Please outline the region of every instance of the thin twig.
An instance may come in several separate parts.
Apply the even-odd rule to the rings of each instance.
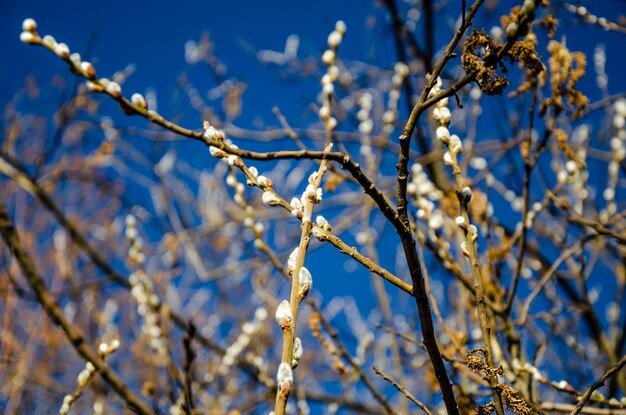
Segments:
[[[603,386],[607,379],[608,379],[614,374],[621,370],[626,364],[626,355],[624,355],[616,365],[608,369],[595,383],[588,387],[585,393],[581,399],[578,403],[570,413],[570,415],[576,415],[581,412],[585,404],[589,401],[594,391]]]
[[[386,373],[377,365],[373,366],[373,370],[385,380],[391,384],[408,399],[414,403],[428,415],[432,415],[432,412],[428,408],[428,407],[421,402],[414,396],[403,386],[397,383],[391,376]]]

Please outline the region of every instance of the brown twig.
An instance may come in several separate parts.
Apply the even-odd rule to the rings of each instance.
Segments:
[[[610,368],[594,383],[588,387],[581,399],[570,413],[570,415],[576,415],[581,412],[584,406],[590,399],[594,391],[603,386],[606,381],[614,374],[621,370],[626,364],[626,355],[624,355],[616,365]]]
[[[377,365],[373,366],[373,370],[385,380],[391,384],[401,393],[408,399],[414,403],[428,415],[432,415],[432,412],[428,408],[428,407],[421,402],[407,390],[407,388],[399,384],[392,377],[386,373]]]

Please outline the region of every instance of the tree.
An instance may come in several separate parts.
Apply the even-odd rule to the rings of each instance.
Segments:
[[[623,23],[596,16],[582,6],[538,0],[527,0],[510,8],[495,2],[385,2],[372,15],[383,18],[396,50],[366,62],[342,59],[342,43],[350,31],[341,19],[331,29],[322,56],[300,57],[298,36],[289,36],[284,52],[256,50],[256,58],[293,82],[320,81],[300,119],[275,107],[275,121],[244,121],[245,83],[228,72],[208,34],[185,45],[187,64],[207,67],[216,83],[208,94],[195,85],[193,75],[177,80],[185,103],[176,114],[162,113],[155,92],[127,92],[133,66],[104,78],[97,65],[50,35],[30,17],[23,22],[21,41],[47,50],[65,63],[79,83],[73,91],[60,77],[55,83],[68,98],[54,113],[51,133],[23,96],[39,91],[32,77],[6,108],[0,167],[3,177],[0,208],[3,261],[2,405],[8,413],[45,411],[111,413],[236,413],[299,412],[405,413],[422,412],[522,414],[561,412],[603,414],[626,414],[626,228],[623,196],[626,148],[626,98],[609,88],[606,49],[598,45],[593,53],[596,83],[590,82],[586,55],[566,40],[585,30],[611,38],[626,33]],[[439,10],[452,20],[440,30]]]

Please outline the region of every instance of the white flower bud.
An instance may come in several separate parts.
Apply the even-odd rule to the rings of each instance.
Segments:
[[[77,382],[80,387],[81,387],[85,386],[88,382],[90,378],[91,374],[90,372],[86,370],[82,370],[79,374],[77,378]]]
[[[457,216],[455,220],[456,225],[460,228],[464,230],[468,230],[468,226],[464,217],[462,216]]]
[[[259,175],[257,178],[258,185],[264,188],[271,188],[273,185],[272,181],[270,179],[263,175]]]
[[[55,48],[54,51],[57,55],[63,59],[69,59],[70,53],[70,51],[68,45],[64,43],[58,43]]]
[[[394,111],[390,110],[383,112],[383,116],[382,119],[385,124],[392,124],[395,122],[396,116]]]
[[[287,393],[291,388],[293,381],[293,373],[290,365],[284,362],[279,365],[279,368],[277,374],[277,379],[278,389],[284,393]]]
[[[205,138],[210,139],[216,139],[216,136],[218,132],[216,128],[207,124],[204,129],[204,133],[203,134]]]
[[[370,119],[366,119],[359,124],[358,128],[360,133],[365,135],[369,135],[372,131],[373,127],[373,121]]]
[[[318,215],[315,221],[318,227],[323,228],[323,229],[330,228],[330,226],[328,222],[322,215]]]
[[[23,22],[22,27],[23,31],[28,32],[35,32],[37,29],[37,24],[35,20],[31,18],[26,18]]]
[[[303,348],[301,340],[299,337],[295,337],[293,345],[293,350],[292,354],[294,359],[296,362],[300,360],[303,354]]]
[[[576,163],[572,160],[568,160],[565,165],[566,171],[567,171],[569,175],[573,175],[578,171],[578,167]]]
[[[136,219],[134,215],[130,214],[126,216],[125,221],[127,227],[135,227],[136,225]]]
[[[339,73],[339,69],[336,65],[332,65],[328,67],[327,73],[331,81],[334,81],[338,79],[340,72]]]
[[[515,22],[510,22],[508,26],[506,27],[506,31],[507,37],[512,38],[516,36],[517,34],[518,28],[518,24]]]
[[[461,247],[463,255],[467,257],[470,257],[470,253],[468,247],[467,248],[467,243],[468,242],[464,241],[461,243]]]
[[[440,108],[447,107],[448,103],[448,97],[443,97],[445,98],[440,99],[435,105]]]
[[[298,246],[290,253],[287,264],[288,266],[288,272],[291,274],[295,269],[299,251],[299,250]]]
[[[347,28],[347,27],[344,21],[340,20],[336,22],[335,26],[335,30],[343,36],[345,35]]]
[[[70,60],[74,66],[79,67],[80,65],[81,60],[81,56],[79,53],[75,52],[70,55]],[[108,86],[108,83],[107,84]]]
[[[443,142],[444,144],[448,144],[450,136],[450,133],[448,128],[444,126],[438,126],[436,130],[436,134],[437,138]]]
[[[121,86],[117,82],[113,81],[111,81],[106,87],[106,92],[110,95],[115,98],[120,98],[122,94]]]
[[[258,222],[260,223],[256,223],[254,229],[256,233],[261,234],[262,234],[264,230],[264,226],[263,223],[262,223]]]
[[[272,192],[268,191],[265,191],[262,196],[262,202],[270,206],[275,206],[279,204],[280,202],[279,198]]]
[[[330,110],[328,106],[324,105],[322,106],[321,106],[318,113],[320,118],[323,120],[328,120],[328,119],[330,116]]]
[[[226,153],[222,150],[216,147],[212,146],[210,146],[209,149],[210,154],[214,157],[219,158],[221,158],[226,157]]]
[[[522,13],[526,14],[528,16],[533,16],[535,11],[535,4],[533,0],[525,0],[522,7]]]
[[[110,351],[114,351],[118,350],[121,346],[121,343],[119,339],[118,338],[114,338],[110,343],[109,345],[109,349]]]
[[[407,184],[407,194],[412,195],[417,195],[418,186],[415,183],[411,182]]]
[[[325,83],[322,88],[324,94],[328,95],[332,95],[334,91],[334,87],[332,83]]]
[[[316,203],[320,203],[322,201],[323,195],[323,191],[321,187],[318,187],[315,192],[315,201]]]
[[[302,204],[300,200],[297,198],[295,197],[291,199],[290,204],[293,210],[302,210]]]
[[[327,128],[331,130],[332,130],[337,126],[337,122],[336,118],[332,117],[330,117],[327,121]]]
[[[451,120],[451,114],[450,110],[446,107],[441,107],[443,108],[439,108],[439,121],[444,125],[449,125]]]
[[[472,241],[475,242],[477,241],[478,237],[478,230],[476,226],[472,224],[472,225],[469,226],[469,231],[472,237]]]
[[[444,158],[444,163],[449,166],[453,166],[454,163],[451,155],[449,151],[447,151],[444,153],[443,160]]]
[[[458,135],[454,134],[455,135],[451,135],[449,141],[448,145],[450,150],[451,151],[457,154],[461,153],[463,150],[462,143]]]
[[[290,304],[287,300],[283,300],[278,306],[275,314],[275,318],[277,322],[281,328],[281,330],[286,330],[290,328],[293,317]]]
[[[256,309],[255,312],[254,318],[259,321],[263,321],[267,319],[268,315],[267,309],[264,308],[264,307],[260,307]]]
[[[336,56],[335,52],[332,50],[327,50],[323,53],[322,57],[322,61],[327,65],[330,65],[334,63]]]
[[[342,36],[339,32],[335,31],[332,31],[328,37],[328,46],[332,48],[337,48],[341,42],[342,38]]]
[[[231,187],[235,187],[237,183],[237,182],[234,176],[233,175],[229,175],[228,177],[227,175],[226,181],[227,185],[228,185]]]
[[[406,77],[409,73],[409,66],[402,62],[397,62],[394,66],[394,72],[398,74],[402,77]]]
[[[131,97],[131,102],[136,105],[144,109],[146,109],[148,106],[146,101],[142,94],[138,93],[133,93]]]
[[[53,50],[56,47],[57,43],[54,37],[50,35],[45,35],[42,40],[43,45]]]
[[[37,36],[30,32],[27,32],[25,31],[20,34],[20,39],[23,43],[32,44],[36,43]]]
[[[91,63],[86,61],[84,61],[80,63],[80,69],[84,76],[91,80],[95,79],[96,77],[96,73],[95,69]]]
[[[229,165],[231,166],[235,166],[238,162],[240,160],[239,156],[235,155],[229,155],[227,159]]]
[[[299,273],[298,272],[299,277],[300,293],[306,295],[306,293],[312,286],[312,276],[310,272],[305,266],[301,267]]]

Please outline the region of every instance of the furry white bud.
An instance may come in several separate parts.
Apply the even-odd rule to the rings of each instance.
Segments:
[[[288,272],[291,274],[295,269],[299,251],[299,250],[298,246],[290,253],[287,264],[288,266]]]
[[[337,48],[341,42],[342,38],[342,36],[339,32],[335,31],[332,31],[328,37],[328,46],[332,48]]]
[[[24,43],[31,44],[36,43],[37,36],[30,32],[27,32],[25,31],[20,34],[20,40]]]
[[[292,210],[298,211],[302,210],[302,204],[300,200],[297,198],[295,197],[291,199],[290,205],[292,208]]]
[[[68,45],[64,43],[58,43],[55,48],[54,50],[55,54],[56,54],[63,59],[69,59],[70,53],[70,51]]]
[[[80,66],[81,60],[81,56],[79,53],[75,52],[73,53],[71,53],[69,58],[73,65],[77,67]],[[108,81],[107,84],[108,86],[109,81],[107,80]]]
[[[330,225],[329,223],[323,216],[319,215],[318,215],[315,220],[316,224],[321,228],[326,230],[330,229]]]
[[[455,220],[456,225],[460,228],[464,230],[468,230],[468,226],[464,217],[462,216],[457,216]]]
[[[300,295],[304,297],[308,292],[312,286],[312,276],[310,272],[307,268],[303,266],[298,273],[299,277],[299,287]]]
[[[227,159],[228,163],[230,166],[234,166],[238,163],[240,159],[239,156],[235,155],[229,155]]]
[[[323,86],[322,91],[323,89],[324,94],[328,95],[332,95],[334,91],[334,87],[332,83],[325,83]]]
[[[527,14],[525,15],[530,16],[534,15],[535,11],[535,4],[533,0],[525,0],[522,7],[522,13]]]
[[[148,106],[146,101],[142,94],[138,93],[133,93],[131,97],[131,102],[136,105],[144,109],[146,109]]]
[[[506,31],[507,37],[512,38],[516,36],[517,34],[518,28],[518,24],[515,22],[510,22],[506,28]]]
[[[122,90],[120,84],[114,81],[111,81],[106,87],[106,92],[110,95],[115,98],[120,98],[122,94]]]
[[[84,76],[91,80],[95,79],[96,77],[96,73],[95,69],[91,63],[86,61],[84,61],[80,63],[80,69]],[[56,51],[56,46],[55,49]]]
[[[275,318],[277,322],[281,328],[281,330],[286,330],[290,328],[293,317],[290,304],[287,300],[283,300],[278,306],[275,314]]]
[[[336,55],[334,51],[332,50],[327,50],[323,53],[322,57],[322,61],[327,65],[329,65],[333,64],[336,58]]]
[[[286,393],[290,390],[293,382],[293,373],[290,365],[284,362],[279,365],[279,368],[277,374],[277,382],[278,388],[281,392]]]
[[[409,73],[409,66],[402,62],[397,62],[394,66],[394,72],[398,74],[402,77],[406,77]]]
[[[50,49],[54,50],[57,44],[56,40],[53,36],[49,35],[45,35],[42,40],[42,43],[47,47]]]
[[[450,137],[448,145],[450,150],[451,151],[457,154],[461,153],[463,150],[462,143],[458,135],[454,134],[450,136]]]
[[[439,108],[439,120],[442,124],[446,126],[450,124],[451,118],[451,114],[450,110],[446,107],[443,107]]]
[[[438,139],[442,141],[444,144],[448,144],[450,136],[450,134],[449,129],[445,126],[441,126],[437,127],[436,131],[436,135]]]
[[[461,243],[461,247],[463,255],[467,257],[470,257],[470,252],[468,248],[466,240]]]
[[[263,175],[259,175],[257,178],[258,185],[264,188],[271,188],[273,184],[271,180],[265,176]]]
[[[226,153],[222,150],[216,147],[212,146],[210,146],[209,149],[210,154],[214,157],[219,158],[221,158],[226,157]]]
[[[268,191],[265,191],[262,196],[262,202],[270,206],[275,206],[279,204],[280,202],[279,198],[272,192]]]
[[[319,117],[323,120],[328,120],[330,116],[330,110],[328,106],[324,105],[321,108],[320,106],[319,113],[318,111]]]
[[[335,30],[343,36],[344,36],[347,30],[347,27],[344,21],[340,20],[336,22],[335,26]]]
[[[28,32],[35,32],[37,29],[37,24],[35,20],[31,18],[27,18],[22,22],[22,27],[23,31]]]
[[[296,363],[300,360],[303,354],[303,348],[301,340],[298,336],[294,339],[293,348],[293,353],[292,351],[293,358]]]

